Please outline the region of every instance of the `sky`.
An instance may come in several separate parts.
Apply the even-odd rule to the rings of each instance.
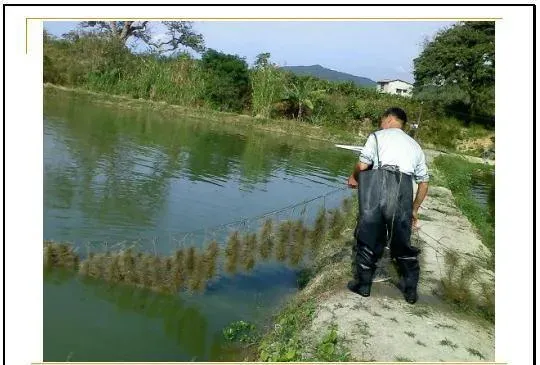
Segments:
[[[270,52],[272,61],[284,66],[311,65],[318,64],[331,69],[377,80],[398,78],[413,83],[413,59],[419,55],[424,39],[433,37],[437,31],[454,23],[452,22],[416,21],[259,21],[199,21],[193,23],[193,28],[204,36],[206,47],[241,56],[251,65],[259,53]],[[57,37],[77,27],[77,22],[63,21],[44,22],[44,28]],[[158,26],[154,26],[156,37],[162,31]]]

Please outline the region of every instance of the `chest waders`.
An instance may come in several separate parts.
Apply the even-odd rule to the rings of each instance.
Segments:
[[[415,303],[417,299],[417,286],[419,277],[418,248],[411,246],[413,193],[412,176],[399,171],[396,166],[381,165],[379,157],[377,135],[373,133],[376,143],[376,149],[377,161],[372,164],[378,168],[359,172],[358,178],[358,191],[359,213],[355,232],[356,244],[353,250],[353,262],[354,280],[347,284],[350,290],[363,296],[369,297],[376,264],[383,254],[385,246],[389,243],[391,257],[397,265],[400,281],[398,286],[403,293],[407,302]]]

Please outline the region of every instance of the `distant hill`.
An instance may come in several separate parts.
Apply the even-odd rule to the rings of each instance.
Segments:
[[[322,79],[332,81],[353,81],[356,85],[364,87],[376,87],[376,82],[368,78],[362,77],[357,76],[350,74],[329,69],[324,67],[320,65],[312,65],[310,66],[283,66],[282,69],[290,71],[298,75],[308,75],[316,77]]]

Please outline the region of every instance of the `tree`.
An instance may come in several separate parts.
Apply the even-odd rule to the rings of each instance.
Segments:
[[[308,110],[313,110],[314,106],[314,101],[321,97],[325,90],[316,89],[316,81],[309,77],[305,78],[298,78],[289,85],[291,86],[285,86],[285,95],[284,100],[293,104],[296,110],[297,119],[301,120],[307,109]]]
[[[447,111],[455,114],[468,122],[474,121],[492,124],[494,113],[495,27],[494,22],[461,22],[439,32],[432,41],[425,42],[423,52],[414,60],[415,94],[420,99],[433,101],[441,103]]]
[[[284,88],[284,83],[285,75],[279,68],[277,64],[270,62],[270,53],[262,53],[257,56],[253,68],[250,73],[252,90],[252,111],[255,116],[269,118],[275,103],[279,101],[283,94]]]
[[[203,52],[205,49],[203,36],[197,33],[193,30],[191,22],[181,21],[166,21],[160,22],[138,21],[87,21],[79,23],[82,29],[89,29],[94,32],[104,35],[125,45],[131,39],[142,42],[148,46],[150,50],[160,53],[174,52],[183,46],[192,49],[197,52]],[[156,34],[155,27],[159,23],[166,28],[164,33]]]
[[[249,71],[248,66],[244,59],[236,55],[225,54],[212,49],[210,49],[203,54],[201,61],[201,66],[203,71],[206,75],[205,92],[206,98],[216,107],[223,110],[237,111],[241,111],[249,101],[250,93]]]

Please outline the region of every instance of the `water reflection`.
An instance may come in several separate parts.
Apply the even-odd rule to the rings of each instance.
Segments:
[[[152,110],[133,110],[93,104],[86,97],[74,94],[50,95],[46,91],[44,108],[45,118],[44,154],[45,238],[80,243],[88,241],[113,242],[153,238],[169,243],[174,233],[225,223],[239,218],[252,216],[316,196],[341,184],[354,158],[349,153],[310,141],[296,140],[249,131],[240,134],[237,129],[203,120],[176,120]]]

